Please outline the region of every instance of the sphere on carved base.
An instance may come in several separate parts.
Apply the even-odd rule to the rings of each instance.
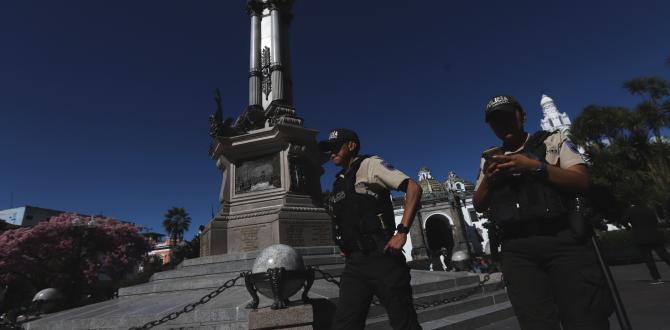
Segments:
[[[304,278],[291,276],[291,271],[304,271],[305,267],[302,257],[295,249],[287,245],[281,244],[276,244],[268,247],[261,251],[254,263],[252,267],[252,273],[254,274],[267,272],[270,269],[283,267],[288,272],[281,278],[280,295],[282,299],[286,299],[299,291],[302,287],[304,283]],[[272,290],[271,281],[254,282],[254,284],[260,293],[269,298],[274,298]]]
[[[470,270],[471,266],[471,262],[470,257],[467,252],[468,251],[464,251],[460,250],[462,251],[457,251],[452,254],[451,262],[453,267],[457,269],[455,270],[461,271]]]
[[[40,313],[50,313],[59,310],[64,302],[64,296],[58,289],[54,288],[47,288],[38,292],[34,297],[32,301],[36,306]]]

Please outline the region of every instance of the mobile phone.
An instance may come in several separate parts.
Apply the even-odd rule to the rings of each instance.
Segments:
[[[504,151],[499,147],[492,147],[488,149],[487,149],[482,153],[482,157],[487,161],[490,161],[494,155],[503,155],[504,153]]]

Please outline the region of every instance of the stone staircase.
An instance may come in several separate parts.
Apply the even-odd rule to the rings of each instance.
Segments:
[[[250,269],[258,252],[251,252],[198,258],[184,261],[177,269],[154,274],[149,282],[118,290],[120,298],[48,315],[24,325],[26,329],[110,329],[126,329],[160,319],[171,312],[178,311],[188,304],[195,302],[243,272]],[[473,329],[514,315],[504,290],[499,288],[499,277],[494,277],[474,294],[461,301],[419,310],[418,317],[424,329]],[[197,308],[152,329],[246,329],[249,312],[245,307],[251,299],[244,286],[243,279],[239,279],[234,286]],[[479,276],[464,272],[454,273],[412,270],[412,281],[415,303],[422,304],[457,296],[479,285]],[[320,269],[337,277],[342,273],[344,261],[336,247],[296,248],[304,259],[306,265],[318,265]],[[310,298],[323,298],[336,302],[338,295],[338,287],[320,278],[319,273],[309,294]],[[383,306],[373,305],[370,309],[366,329],[390,329]],[[271,300],[261,296],[260,307],[270,306]],[[290,299],[299,300],[300,292]]]

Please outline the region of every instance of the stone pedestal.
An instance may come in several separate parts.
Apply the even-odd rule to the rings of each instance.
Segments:
[[[248,330],[273,329],[301,329],[309,330],[314,329],[313,325],[314,319],[314,312],[311,304],[304,304],[306,305],[291,306],[285,309],[272,310],[270,307],[263,308],[250,312],[248,316]]]
[[[211,154],[224,174],[220,199],[221,205],[217,213],[203,232],[201,237],[201,255],[205,256],[225,253],[246,252],[260,250],[272,244],[285,244],[296,247],[305,246],[323,246],[332,244],[330,219],[324,208],[320,205],[321,193],[319,178],[322,172],[321,163],[322,154],[318,150],[316,144],[316,131],[297,126],[277,124],[273,126],[251,131],[246,134],[229,137],[217,137],[212,147]]]
[[[250,312],[248,316],[248,330],[265,329],[326,329],[330,328],[335,311],[335,304],[328,300],[323,298],[317,299],[312,299],[310,304],[294,305],[285,309],[273,310],[269,307],[259,309]]]

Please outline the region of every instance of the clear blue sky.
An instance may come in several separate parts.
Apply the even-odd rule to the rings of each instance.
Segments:
[[[172,206],[185,207],[193,219],[190,238],[200,225],[209,222],[211,208],[217,204],[221,175],[208,155],[208,115],[216,110],[212,97],[213,88],[221,88],[226,115],[237,116],[247,104],[249,20],[244,11],[244,0],[154,1],[0,1],[0,209],[9,208],[12,193],[14,206],[29,205],[93,214],[99,212],[160,230],[164,211]],[[497,142],[483,121],[482,108],[493,94],[514,94],[527,109],[529,130],[539,129],[541,89],[554,98],[560,110],[575,118],[587,104],[632,106],[638,100],[621,89],[624,80],[641,75],[670,76],[665,60],[670,54],[670,4],[667,0],[617,1],[376,1],[340,1],[296,0],[290,37],[296,108],[308,127],[319,130],[322,139],[331,126],[351,127],[360,133],[364,152],[379,154],[414,178],[419,167],[427,164],[437,178],[444,180],[449,170],[474,181],[480,150]],[[325,189],[330,185],[333,169],[329,166],[322,181]]]

